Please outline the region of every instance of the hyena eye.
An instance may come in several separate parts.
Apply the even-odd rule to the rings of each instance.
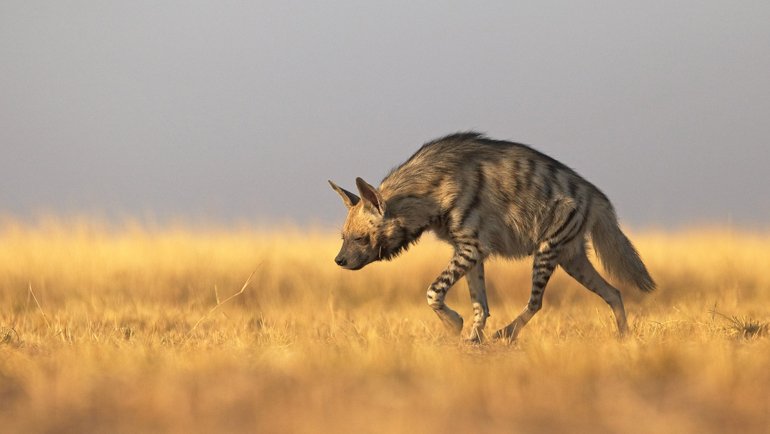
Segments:
[[[363,235],[365,236],[362,236],[354,238],[354,241],[361,244],[368,244],[369,240],[369,236],[367,235]]]

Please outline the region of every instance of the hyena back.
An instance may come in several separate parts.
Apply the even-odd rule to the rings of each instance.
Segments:
[[[463,326],[463,319],[443,302],[448,289],[463,276],[467,279],[474,313],[470,336],[472,341],[481,341],[486,320],[489,315],[484,276],[484,260],[492,255],[514,258],[534,255],[530,300],[522,313],[510,324],[495,333],[494,337],[512,340],[541,307],[544,289],[556,265],[560,266],[581,284],[604,299],[612,309],[620,335],[627,333],[626,317],[620,292],[599,275],[586,256],[586,241],[589,236],[606,270],[615,277],[644,291],[651,291],[655,284],[631,243],[619,228],[615,212],[607,197],[596,187],[563,164],[525,145],[489,139],[478,133],[459,133],[426,143],[404,163],[391,171],[377,189],[360,178],[356,179],[359,196],[347,191],[328,181],[342,198],[349,211],[342,231],[343,245],[334,262],[346,269],[357,270],[374,261],[391,259],[405,250],[428,229],[453,246],[454,253],[448,265],[427,290],[428,304],[449,328],[459,333]]]

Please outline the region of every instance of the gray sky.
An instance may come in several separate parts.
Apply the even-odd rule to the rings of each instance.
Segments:
[[[42,212],[175,217],[218,222],[241,220],[340,223],[345,211],[326,179],[352,189],[355,175],[375,183],[427,140],[458,130],[477,129],[492,136],[527,143],[568,164],[603,189],[614,202],[623,221],[634,226],[676,226],[695,222],[732,223],[768,227],[770,204],[770,6],[767,1],[704,1],[586,2],[566,1],[430,2],[408,1],[369,2],[99,1],[39,2],[4,0],[0,3],[0,213],[25,217]]]

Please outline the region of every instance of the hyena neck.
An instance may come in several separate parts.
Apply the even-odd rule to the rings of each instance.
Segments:
[[[407,250],[413,244],[417,242],[422,234],[428,227],[428,225],[409,228],[402,219],[396,218],[388,218],[383,220],[377,232],[375,248],[378,248],[379,260],[390,260]]]

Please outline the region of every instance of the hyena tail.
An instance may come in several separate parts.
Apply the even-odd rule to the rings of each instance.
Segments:
[[[652,291],[656,285],[631,242],[621,230],[618,224],[617,218],[612,206],[608,203],[606,208],[602,207],[591,230],[592,243],[605,269],[612,275],[622,281],[634,285],[644,292]]]

